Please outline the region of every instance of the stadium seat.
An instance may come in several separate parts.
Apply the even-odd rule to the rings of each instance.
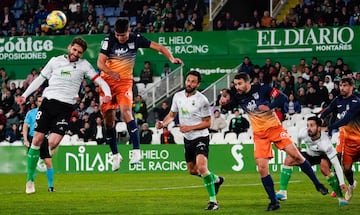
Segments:
[[[294,142],[296,143],[298,141],[297,139],[298,135],[298,131],[297,127],[293,126],[291,126],[287,128],[288,133],[289,135],[293,141]]]
[[[2,141],[1,143],[0,141],[0,146],[10,146],[10,143],[7,141]]]
[[[95,141],[87,141],[89,142],[84,142],[85,146],[86,145],[92,146],[97,145],[97,142]]]
[[[116,17],[107,17],[107,21],[108,21],[110,26],[114,26],[118,18]]]
[[[72,145],[70,136],[66,134],[67,135],[64,135],[60,143],[60,145]]]
[[[161,134],[159,133],[155,133],[155,131],[152,135],[152,139],[151,144],[152,144],[156,145],[161,144]]]
[[[21,11],[21,7],[22,8],[24,4],[24,0],[16,0],[13,6],[14,9],[20,9]]]
[[[23,145],[22,141],[18,140],[19,141],[16,141],[12,143],[9,144],[12,146],[23,146]]]
[[[103,7],[95,7],[96,14],[97,16],[104,15],[104,11]]]
[[[225,134],[221,133],[213,133],[211,137],[209,145],[210,144],[227,144],[227,142],[225,140],[223,135]]]
[[[233,144],[239,144],[239,142],[237,136],[235,132],[229,132],[231,133],[227,133],[225,136],[225,138],[224,138],[226,143]]]
[[[177,143],[175,144],[184,144],[184,138],[182,133],[181,133],[179,128],[177,127],[176,127],[172,129],[171,132],[173,134],[175,142]]]
[[[104,16],[108,17],[113,16],[115,16],[115,7],[105,7],[104,10]]]
[[[123,7],[116,7],[114,11],[115,16],[120,16],[120,14],[123,10]]]
[[[133,17],[130,17],[129,23],[131,24],[129,25],[133,27],[136,26],[136,16],[132,16]]]
[[[249,134],[244,132],[245,133],[240,133],[238,137],[238,143],[236,144],[252,144],[253,142],[251,135],[250,137]]]

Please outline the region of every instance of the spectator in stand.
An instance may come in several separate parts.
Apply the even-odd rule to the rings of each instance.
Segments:
[[[103,121],[101,117],[97,117],[95,121],[96,123],[94,127],[93,125],[93,131],[92,133],[93,135],[91,139],[96,141],[98,145],[107,143],[106,142],[106,132],[105,128],[103,124]]]
[[[321,102],[318,97],[316,89],[315,90],[314,86],[310,85],[308,90],[306,94],[306,101],[307,107],[313,108],[318,107],[320,106]]]
[[[250,75],[250,77],[253,77],[254,66],[249,57],[247,56],[246,55],[243,59],[243,61],[238,70],[240,72],[244,72]]]
[[[84,19],[83,12],[82,12],[80,4],[76,6],[76,10],[75,12],[71,12],[70,16],[70,20],[68,21],[74,21],[74,23],[80,24],[84,22],[87,19]]]
[[[100,14],[97,20],[96,24],[98,32],[103,32],[104,28],[106,24],[109,24],[109,22],[108,22],[103,14]]]
[[[162,121],[163,121],[163,120],[168,113],[169,113],[170,109],[169,104],[168,106],[167,101],[166,103],[165,101],[161,103],[161,107],[160,108],[156,108],[155,111],[157,114],[157,120]]]
[[[24,82],[25,82],[26,85],[30,85],[34,79],[35,79],[40,75],[36,72],[38,71],[34,68],[33,68],[30,73],[28,76],[27,74],[27,76]]]
[[[354,83],[354,87],[355,91],[360,92],[360,72],[357,72],[355,78]]]
[[[167,127],[163,127],[163,131],[161,135],[160,136],[160,143],[163,144],[176,144],[175,139],[174,141],[174,137],[173,135]]]
[[[261,19],[261,26],[264,27],[271,27],[271,23],[273,18],[270,15],[269,11],[265,10],[267,11],[264,11],[263,16]]]
[[[331,92],[334,87],[334,82],[333,84],[331,75],[327,75],[326,74],[324,83],[323,85],[327,88],[328,92]]]
[[[226,123],[225,119],[221,117],[220,111],[216,109],[211,117],[211,125],[209,129],[210,133],[215,133],[219,132],[226,127]]]
[[[12,125],[15,124],[19,127],[20,123],[20,121],[17,115],[17,114],[13,108],[9,108],[11,109],[6,114],[7,119],[6,121],[6,125],[5,129],[11,129]]]
[[[228,114],[232,109],[232,105],[230,103],[222,105],[220,105],[219,100],[223,97],[230,101],[231,94],[231,90],[226,88],[223,88],[220,92],[220,93],[217,98],[216,105],[216,106],[220,106],[220,112],[223,114]]]
[[[102,120],[103,118],[103,116],[100,109],[98,104],[97,103],[94,107],[94,111],[90,114],[89,115],[89,120],[92,126],[95,125],[96,121],[96,120],[99,116]]]
[[[145,61],[144,63],[144,67],[141,71],[140,74],[140,78],[139,83],[144,83],[145,85],[145,86],[149,83],[153,83],[153,69],[152,71],[150,61]]]
[[[3,8],[3,13],[1,13],[0,21],[1,27],[3,30],[8,31],[13,27],[16,27],[16,20],[14,15],[10,10],[7,6]]]
[[[259,15],[258,11],[255,9],[253,12],[252,17],[250,17],[249,22],[253,29],[258,23],[261,23],[261,17]]]
[[[190,25],[192,26],[192,30],[195,31],[202,31],[203,29],[202,30],[202,25],[203,19],[200,17],[199,16],[197,12],[193,12],[191,18],[189,20]]]
[[[334,81],[334,87],[331,91],[330,93],[334,95],[334,97],[337,97],[340,93],[339,81]]]
[[[85,122],[83,127],[81,128],[80,129],[80,136],[78,136],[84,140],[84,142],[86,142],[92,141],[92,133],[93,131],[89,122]]]
[[[12,96],[10,90],[8,90],[8,88],[3,86],[2,97],[3,97],[2,100],[1,104],[5,112],[8,112],[11,108],[12,110],[14,103],[15,105],[15,99],[13,95]]]
[[[321,80],[319,80],[319,85],[317,91],[318,99],[321,105],[324,101],[325,103],[328,99],[329,92],[327,88],[324,86],[324,82]]]
[[[241,116],[239,109],[235,108],[233,111],[234,116],[230,121],[229,126],[229,130],[224,133],[224,136],[229,133],[232,132],[236,133],[237,137],[240,133],[245,132],[247,132],[248,128],[249,130],[250,125],[247,119]]]
[[[143,123],[141,126],[140,135],[139,133],[140,137],[140,144],[151,144],[152,142],[152,134],[153,134],[152,130],[149,129],[149,125],[147,123]]]
[[[22,136],[20,131],[19,130],[17,125],[16,124],[12,124],[10,129],[7,129],[5,133],[5,138],[8,142],[13,143],[13,142],[21,140],[21,138]]]
[[[132,109],[134,113],[135,117],[136,120],[138,125],[141,125],[147,121],[148,114],[147,107],[147,106],[144,100],[143,100],[141,95],[137,95],[135,98],[134,102],[132,106]]]
[[[222,21],[222,19],[221,21],[220,19],[216,21],[216,26],[214,26],[214,31],[221,31],[226,30],[224,25]]]
[[[81,123],[79,120],[79,116],[76,111],[73,111],[73,112],[70,118],[68,126],[68,131],[65,133],[68,134],[70,136],[72,136],[77,135],[78,139],[80,137],[80,133]]]
[[[288,98],[290,99],[288,101],[284,103],[284,107],[283,109],[285,114],[290,115],[296,114],[300,114],[301,112],[301,106],[299,102],[297,101],[296,100],[293,94],[290,94]]]
[[[1,67],[3,68],[0,68],[0,81],[1,87],[4,82],[7,86],[8,84],[8,82],[10,79],[8,76],[6,71],[5,68]]]
[[[162,79],[169,75],[171,73],[171,69],[168,63],[165,63],[164,66],[163,72],[161,73],[161,77]]]

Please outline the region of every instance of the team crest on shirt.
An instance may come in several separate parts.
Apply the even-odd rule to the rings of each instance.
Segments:
[[[134,49],[135,47],[135,45],[133,41],[132,43],[128,43],[129,50],[130,49]]]
[[[255,100],[259,99],[259,95],[258,92],[253,93],[252,95]]]

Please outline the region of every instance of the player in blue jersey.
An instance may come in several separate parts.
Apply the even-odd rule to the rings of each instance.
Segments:
[[[341,79],[340,84],[340,95],[334,99],[321,115],[322,120],[327,116],[332,113],[338,120],[328,126],[328,130],[330,135],[331,135],[334,129],[339,129],[339,141],[336,150],[341,157],[341,159],[345,176],[349,184],[349,191],[345,195],[345,199],[348,200],[352,197],[353,192],[357,184],[356,180],[354,180],[352,168],[353,163],[360,160],[360,143],[359,139],[360,135],[360,98],[354,94],[354,83],[353,79],[347,77]]]
[[[251,85],[249,75],[245,73],[240,73],[234,76],[234,83],[237,93],[231,97],[231,103],[233,107],[240,107],[248,114],[253,131],[254,139],[254,155],[263,186],[270,200],[267,210],[270,211],[279,209],[280,205],[276,197],[274,187],[274,183],[269,171],[268,165],[271,158],[273,158],[273,152],[271,143],[273,143],[278,149],[283,150],[294,160],[294,164],[299,166],[303,172],[307,174],[314,184],[317,191],[321,192],[324,195],[328,193],[327,188],[319,182],[311,167],[309,162],[303,157],[294,144],[273,110],[276,107],[284,106],[282,105],[287,99],[287,97],[277,89],[264,84],[255,84]],[[228,98],[220,98],[220,104],[222,105],[228,102]]]
[[[28,111],[25,117],[22,131],[23,135],[24,145],[30,149],[30,146],[34,133],[36,121],[36,117],[38,110],[38,108],[41,104],[43,99],[41,96],[37,96],[35,100],[36,108],[32,109],[33,110]],[[46,174],[48,182],[48,191],[51,192],[55,192],[54,185],[53,186],[54,176],[54,171],[52,163],[52,158],[50,154],[49,146],[47,140],[47,138],[45,138],[43,143],[40,148],[40,158],[44,160],[47,169],[46,170]]]

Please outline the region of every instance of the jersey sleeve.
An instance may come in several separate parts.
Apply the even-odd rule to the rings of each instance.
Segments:
[[[175,94],[173,98],[173,100],[170,110],[172,111],[170,112],[178,113],[179,112],[177,104],[178,94]]]
[[[149,48],[151,43],[151,41],[146,38],[139,33],[138,33],[134,36],[136,36],[136,40],[137,48]]]
[[[205,97],[203,97],[203,104],[200,110],[200,113],[202,118],[211,116],[210,107],[210,105],[207,98]]]
[[[86,72],[86,77],[92,80],[92,81],[96,79],[99,75],[95,70],[91,64],[86,60],[84,60],[84,68]]]
[[[46,79],[50,79],[53,69],[54,66],[58,66],[53,64],[55,64],[55,59],[56,58],[52,57],[45,66],[42,70],[40,74],[42,76]]]
[[[100,53],[105,54],[103,55],[109,56],[109,50],[110,44],[109,46],[110,42],[110,37],[105,37],[104,40],[102,40],[101,44]]]

